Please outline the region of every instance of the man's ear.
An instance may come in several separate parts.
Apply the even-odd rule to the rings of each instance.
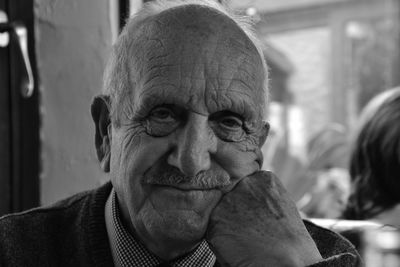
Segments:
[[[268,122],[263,122],[265,124],[262,127],[261,134],[259,138],[259,147],[261,148],[264,144],[268,136],[270,128],[270,126]]]
[[[102,169],[105,173],[110,171],[111,145],[111,131],[110,108],[110,101],[108,96],[100,95],[95,97],[92,103],[91,108],[91,112],[93,120],[95,124],[95,143],[97,155],[99,161]]]

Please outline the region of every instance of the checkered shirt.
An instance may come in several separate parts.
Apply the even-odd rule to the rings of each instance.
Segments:
[[[127,231],[121,222],[120,217],[120,213],[116,198],[116,194],[113,189],[107,202],[105,209],[105,214],[106,226],[112,251],[113,260],[116,267],[129,267],[127,266],[148,267],[190,267],[188,266],[212,267],[217,259],[204,239],[196,249],[185,256],[170,262],[164,262],[145,248],[142,244],[135,240],[133,236]]]

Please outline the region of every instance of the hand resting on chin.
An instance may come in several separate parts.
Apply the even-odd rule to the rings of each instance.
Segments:
[[[289,198],[283,186],[273,172],[259,171],[242,179],[233,190],[223,196],[211,215],[206,238],[218,261],[224,266],[240,267],[249,266],[307,266],[319,262],[322,258],[314,242],[303,223],[295,205]]]

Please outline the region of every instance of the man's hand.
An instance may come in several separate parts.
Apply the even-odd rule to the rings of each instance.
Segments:
[[[212,213],[206,238],[222,266],[242,267],[246,266],[306,266],[321,261],[322,258],[314,242],[305,227],[295,205],[289,198],[278,178],[270,172],[259,171],[238,183],[234,189],[223,197]]]

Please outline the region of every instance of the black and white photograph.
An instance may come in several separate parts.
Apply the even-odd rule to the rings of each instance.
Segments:
[[[0,267],[360,267],[400,267],[400,0],[0,0]]]

